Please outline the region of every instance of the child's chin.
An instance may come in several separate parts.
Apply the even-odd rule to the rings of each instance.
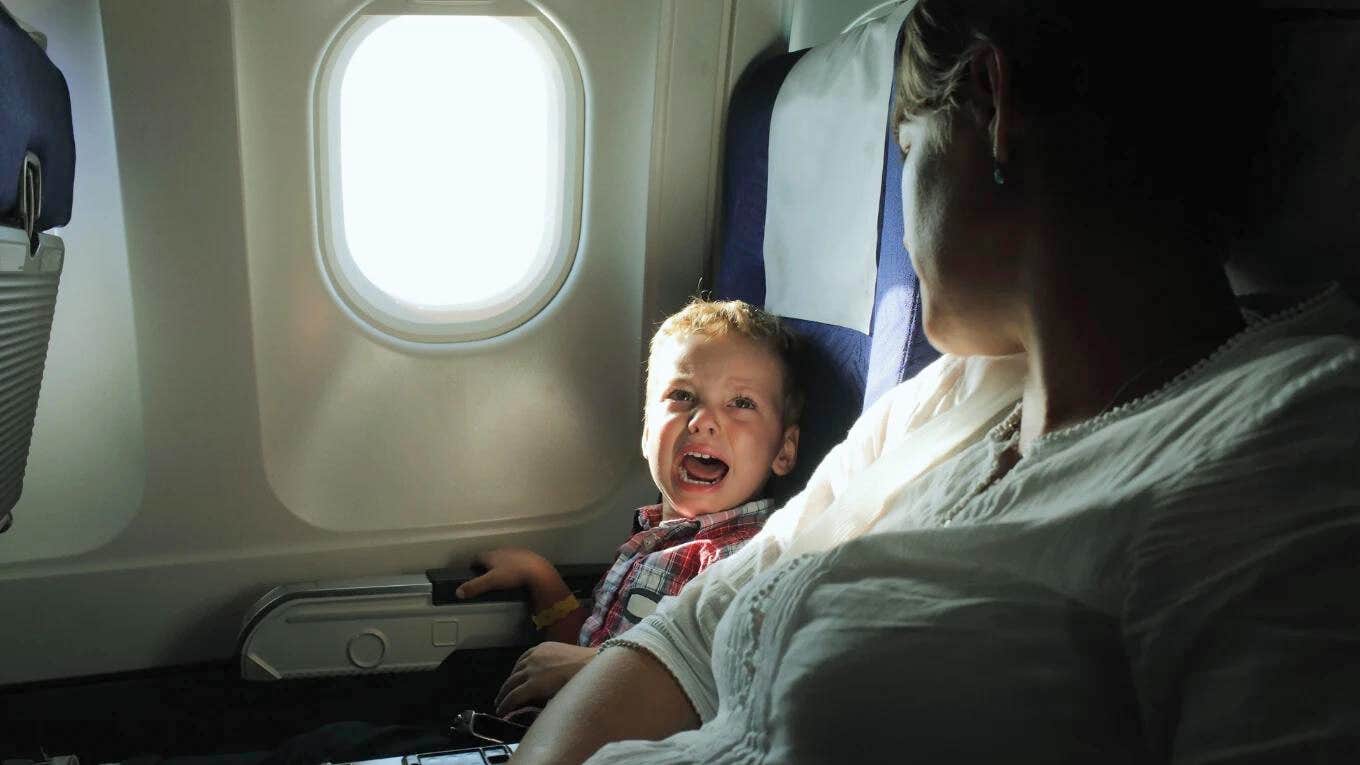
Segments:
[[[693,517],[717,512],[726,508],[720,506],[723,501],[714,496],[709,497],[689,498],[689,501],[683,501],[675,505],[677,512],[686,517]]]

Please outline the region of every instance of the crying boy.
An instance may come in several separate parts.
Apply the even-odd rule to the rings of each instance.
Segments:
[[[710,301],[698,298],[663,322],[651,341],[641,447],[662,502],[637,510],[640,529],[620,547],[614,564],[595,588],[593,610],[589,613],[578,603],[549,560],[523,548],[505,548],[481,554],[476,560],[487,572],[458,588],[458,597],[472,597],[487,591],[524,587],[529,591],[534,622],[549,641],[528,650],[518,661],[495,701],[500,714],[552,697],[590,658],[601,643],[629,629],[711,564],[731,554],[756,533],[775,507],[761,495],[770,476],[789,474],[796,462],[802,395],[792,368],[793,335],[774,316],[741,301]]]

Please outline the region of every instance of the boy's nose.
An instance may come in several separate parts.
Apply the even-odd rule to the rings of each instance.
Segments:
[[[712,414],[707,407],[699,407],[694,412],[690,420],[689,427],[690,432],[696,434],[703,433],[712,434],[716,434],[718,430],[717,420]]]

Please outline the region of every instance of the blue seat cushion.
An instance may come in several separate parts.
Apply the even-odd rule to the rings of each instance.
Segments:
[[[774,102],[785,77],[804,51],[774,57],[749,69],[735,87],[728,114],[722,207],[721,258],[716,276],[715,295],[723,299],[739,299],[762,306],[766,295],[763,252],[768,170],[769,129]],[[797,319],[784,320],[804,341],[794,360],[795,372],[803,383],[807,401],[802,421],[798,465],[790,475],[773,479],[767,493],[781,501],[801,489],[826,452],[841,440],[860,412],[869,357],[868,337],[851,329]]]

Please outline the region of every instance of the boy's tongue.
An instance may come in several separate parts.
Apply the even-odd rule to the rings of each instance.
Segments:
[[[684,468],[690,477],[704,481],[713,482],[722,478],[728,470],[727,464],[715,458],[701,458],[691,455],[685,455],[683,462]]]

